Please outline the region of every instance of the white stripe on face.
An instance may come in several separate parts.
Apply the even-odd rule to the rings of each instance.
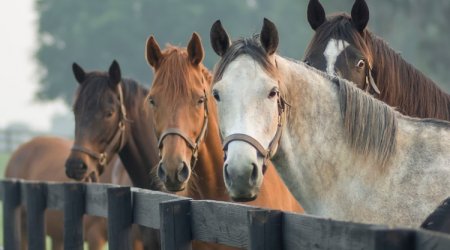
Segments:
[[[343,40],[330,39],[330,40],[324,52],[324,56],[327,63],[327,68],[326,70],[328,74],[333,75],[335,74],[334,67],[335,69],[335,64],[338,56],[350,45],[349,43]]]

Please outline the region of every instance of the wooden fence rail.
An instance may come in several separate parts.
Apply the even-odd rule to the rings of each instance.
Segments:
[[[213,201],[194,200],[170,194],[147,190],[106,184],[62,183],[36,182],[10,179],[1,181],[0,186],[3,211],[4,246],[6,250],[19,249],[20,236],[19,227],[20,223],[19,208],[25,206],[28,214],[27,221],[29,233],[28,242],[30,250],[45,250],[43,213],[47,209],[64,211],[64,249],[82,250],[83,246],[82,218],[84,214],[104,217],[108,219],[109,249],[131,249],[131,225],[135,224],[160,230],[162,249],[191,249],[191,241],[196,240],[249,249],[286,249],[290,250],[307,249],[340,249],[344,250],[359,249],[388,249],[446,250],[450,249],[450,236],[443,234],[422,230],[396,228],[392,229],[385,226],[344,222],[310,216],[263,209],[245,205]]]

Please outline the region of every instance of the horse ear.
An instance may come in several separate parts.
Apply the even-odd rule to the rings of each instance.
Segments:
[[[121,80],[121,72],[120,67],[116,60],[114,60],[111,65],[109,69],[109,76],[111,80],[111,82],[110,82],[113,87],[117,86]]]
[[[161,62],[162,58],[162,53],[160,48],[158,44],[153,36],[149,36],[151,37],[147,40],[146,47],[146,59],[149,64],[154,68],[158,68]]]
[[[219,19],[212,26],[210,32],[210,39],[211,45],[216,54],[222,57],[231,45],[231,42],[228,35],[222,25]]]
[[[86,73],[85,72],[78,64],[74,62],[72,65],[73,75],[74,73],[75,78],[79,84],[81,84],[85,81],[86,77]]]
[[[204,57],[204,52],[200,37],[199,36],[198,34],[194,32],[190,41],[189,42],[187,49],[188,53],[188,56],[190,61],[193,65],[197,65],[202,62],[202,61]]]
[[[266,18],[264,18],[263,26],[261,32],[260,37],[261,43],[266,52],[270,55],[274,54],[277,49],[279,42],[278,32],[276,26],[271,21]]]
[[[319,0],[310,0],[307,10],[307,15],[308,21],[312,29],[315,30],[320,26],[326,21],[326,16],[325,11]]]
[[[352,8],[351,13],[352,22],[355,28],[360,32],[362,32],[366,27],[368,23],[369,19],[369,9],[365,0],[356,0]]]

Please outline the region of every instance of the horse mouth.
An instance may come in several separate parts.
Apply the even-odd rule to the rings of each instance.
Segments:
[[[165,186],[167,190],[167,191],[172,192],[180,192],[185,190],[185,185],[175,186],[165,185]]]
[[[249,202],[254,201],[257,197],[257,195],[253,195],[255,196],[245,197],[231,197],[231,199],[235,202]]]

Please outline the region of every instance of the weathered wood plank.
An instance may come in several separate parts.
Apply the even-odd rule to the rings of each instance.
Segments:
[[[19,180],[4,180],[0,183],[3,188],[3,196],[2,194],[3,202],[3,233],[4,245],[5,249],[19,249],[20,247],[21,234],[20,230],[21,196],[21,185]]]
[[[163,250],[188,250],[192,249],[191,240],[191,230],[190,221],[191,223],[190,199],[177,199],[175,200],[165,201],[160,203],[160,220],[161,246]]]
[[[108,245],[110,250],[131,250],[132,246],[131,234],[132,216],[132,197],[130,187],[112,187],[107,190],[108,200]]]
[[[64,210],[64,202],[65,192],[64,183],[48,183],[47,186],[47,208],[50,209],[62,211]]]
[[[85,213],[89,215],[104,217],[106,218],[108,213],[108,202],[107,189],[111,187],[118,187],[117,185],[107,184],[92,183],[86,186],[85,201]]]
[[[45,250],[45,235],[44,214],[46,206],[46,199],[47,184],[38,182],[27,182],[29,183],[24,183],[25,187],[26,195],[27,228],[28,244],[28,249],[39,250]]]
[[[369,225],[337,221],[329,219],[315,217],[290,213],[285,213],[283,221],[283,245],[285,249],[290,249],[294,250],[301,249],[334,249],[338,250],[367,249],[375,249],[376,242],[375,231],[387,228],[382,226]]]
[[[247,219],[247,211],[256,209],[255,207],[218,201],[197,201],[195,200],[191,202],[191,208],[192,216],[191,223],[193,239],[207,242],[223,244],[234,247],[247,248],[249,239]]]
[[[426,230],[418,230],[416,231],[415,242],[416,250],[446,250],[450,249],[450,235],[442,233],[434,232]]]
[[[414,249],[414,243],[415,231],[411,229],[382,229],[380,230],[374,230],[375,234],[375,244],[373,248],[383,250],[407,250]]]
[[[66,183],[63,187],[65,201],[64,204],[64,250],[83,250],[83,218],[85,206],[85,184],[81,183]]]
[[[160,229],[160,212],[159,203],[165,201],[181,198],[182,197],[171,194],[155,191],[143,189],[136,188],[132,188],[133,200],[133,223],[155,229]]]
[[[274,210],[264,210],[261,209],[257,210],[252,210],[248,211],[249,240],[249,249],[254,250],[262,250],[283,249],[282,242],[282,212]]]

